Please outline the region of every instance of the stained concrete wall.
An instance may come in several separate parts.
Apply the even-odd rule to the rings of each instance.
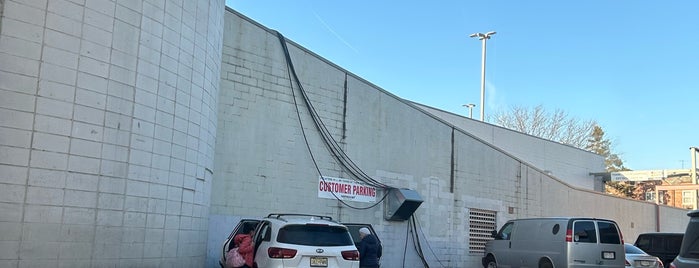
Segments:
[[[279,41],[273,32],[231,10],[224,11],[224,1],[181,1],[159,0],[133,1],[19,1],[1,0],[0,25],[0,267],[103,267],[126,266],[213,267],[220,256],[220,243],[240,217],[262,216],[272,212],[297,212],[330,215],[341,221],[373,223],[385,245],[383,263],[387,268],[402,263],[415,268],[420,262],[410,246],[404,256],[408,223],[384,221],[382,205],[359,211],[342,205],[336,200],[317,198],[318,173],[306,145],[306,138],[322,175],[351,178],[328,153],[304,107],[292,89]],[[510,218],[538,216],[596,216],[616,219],[629,238],[642,231],[678,231],[687,224],[686,211],[611,197],[572,186],[562,178],[548,176],[542,169],[457,125],[430,114],[291,42],[288,46],[298,74],[325,125],[350,158],[370,176],[392,186],[416,189],[425,201],[415,213],[424,246],[429,244],[428,262],[449,267],[477,267],[480,256],[468,253],[468,212],[472,208],[496,211],[499,224]],[[372,204],[349,202],[358,208]],[[573,161],[581,156],[572,153],[568,157]]]
[[[540,138],[468,118],[432,107],[416,104],[420,108],[459,128],[464,130],[489,143],[494,144],[511,154],[544,171],[548,174],[560,179],[576,187],[599,191],[604,190],[601,181],[595,181],[595,177],[591,173],[605,172],[604,160],[602,156],[570,146],[550,141]],[[568,159],[571,155],[575,156],[574,160]]]
[[[578,187],[591,188],[577,175],[588,171],[597,171],[603,166],[601,158],[579,150],[543,143],[544,150],[538,146],[526,146],[531,138],[508,134],[507,146],[497,146],[502,139],[484,139],[469,132],[468,127],[442,119],[370,83],[294,43],[287,40],[290,56],[303,87],[324,125],[344,151],[365,173],[387,185],[417,190],[425,201],[415,213],[423,246],[430,244],[425,256],[431,265],[450,267],[478,267],[481,255],[469,253],[469,209],[496,210],[498,226],[508,219],[545,216],[585,216],[617,219],[627,239],[634,239],[638,232],[682,230],[687,222],[686,211],[618,198]],[[385,246],[383,262],[386,267],[422,267],[407,235],[408,222],[383,220],[384,206],[360,210],[341,205],[337,200],[319,198],[317,187],[319,172],[326,176],[352,178],[330,154],[313,123],[299,90],[291,78],[280,41],[275,32],[231,10],[225,12],[225,23],[214,176],[211,205],[209,266],[220,256],[220,243],[240,217],[258,217],[274,212],[305,213],[328,215],[345,222],[368,222],[375,226]],[[524,159],[528,154],[517,155],[506,148],[519,146],[558,158],[562,162],[546,166],[556,171],[553,177],[534,164],[541,161]],[[355,207],[368,207],[368,203],[348,202]],[[493,126],[483,125],[484,131],[494,132]],[[569,176],[574,183],[565,182]]]
[[[0,29],[0,267],[202,267],[205,260],[216,126],[224,0],[175,1],[169,0],[127,1],[123,0],[25,1],[4,0],[1,5]]]

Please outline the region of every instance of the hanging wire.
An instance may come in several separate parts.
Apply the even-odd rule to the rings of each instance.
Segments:
[[[383,197],[376,203],[368,207],[356,207],[349,204],[340,198],[332,191],[330,191],[335,198],[345,206],[355,209],[367,209],[375,207],[386,199],[390,190],[395,188],[382,183],[372,178],[361,170],[344,152],[341,148],[339,144],[335,141],[330,132],[322,122],[320,117],[310,101],[296,73],[286,44],[286,40],[281,33],[276,32],[282,46],[287,64],[287,72],[289,77],[290,85],[298,119],[306,146],[316,169],[322,181],[326,183],[325,178],[320,170],[309,143],[301,117],[294,88],[294,81],[299,90],[302,94],[303,99],[316,128],[320,133],[326,146],[333,156],[350,175],[367,184],[374,187],[383,189],[385,193]]]

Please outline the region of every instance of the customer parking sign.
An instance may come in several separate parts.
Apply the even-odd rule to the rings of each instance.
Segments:
[[[318,191],[318,198],[337,199],[349,201],[365,202],[368,203],[376,202],[376,188],[362,183],[358,183],[357,181],[348,179],[338,178],[323,176],[319,176]]]

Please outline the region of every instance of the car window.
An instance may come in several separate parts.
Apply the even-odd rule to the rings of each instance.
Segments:
[[[605,244],[621,244],[621,239],[616,224],[612,222],[602,221],[597,221],[598,225],[600,237],[600,243]]]
[[[354,243],[346,228],[342,226],[320,225],[314,225],[309,224],[305,225],[288,225],[280,229],[276,240],[281,243],[285,243],[312,246],[341,246],[354,245]]]
[[[497,240],[510,240],[512,231],[514,224],[514,222],[508,222],[510,223],[506,223],[501,229],[495,238]]]
[[[594,222],[585,220],[586,221],[574,221],[573,232],[574,237],[573,240],[574,242],[591,243],[595,243],[597,242],[595,226]]]
[[[359,229],[363,227],[364,227],[368,228],[373,235],[378,239],[380,244],[381,242],[378,236],[373,228],[370,224],[352,223],[343,223],[348,229],[351,236],[355,244],[359,243],[361,239],[359,237]]]
[[[639,236],[639,237],[635,243],[635,247],[636,246],[644,250],[646,250],[650,248],[652,248],[651,245],[652,241],[651,237],[641,235],[643,236]]]
[[[235,228],[229,235],[227,239],[228,243],[228,250],[232,249],[235,245],[233,241],[234,236],[240,234],[244,232],[244,230],[254,230],[259,223],[260,221],[258,220],[242,219]]]
[[[638,248],[632,245],[626,244],[625,245],[625,253],[630,254],[645,254],[645,252]]]
[[[667,242],[667,250],[675,252],[679,252],[680,247],[682,242],[682,236],[670,236],[666,238]]]
[[[271,239],[271,230],[269,222],[266,222],[266,221],[260,226],[260,230],[258,230],[259,235],[257,236],[259,237],[258,239],[262,241],[270,241]]]

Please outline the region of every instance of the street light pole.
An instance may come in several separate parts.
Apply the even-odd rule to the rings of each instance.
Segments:
[[[482,63],[481,86],[481,91],[480,116],[481,121],[484,121],[485,93],[485,74],[486,52],[486,40],[496,33],[495,31],[491,31],[484,34],[482,33],[475,33],[470,35],[470,37],[477,38],[482,41]]]
[[[469,110],[469,118],[473,119],[472,115],[473,107],[475,107],[475,104],[469,103],[471,104],[467,104],[461,105],[468,108]]]

